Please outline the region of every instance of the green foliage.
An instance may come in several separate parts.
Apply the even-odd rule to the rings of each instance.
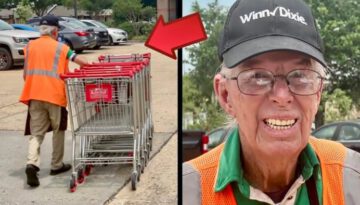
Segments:
[[[225,9],[217,4],[217,0],[213,2],[208,4],[208,8],[202,10],[196,2],[193,6],[193,11],[196,12],[196,11],[200,12],[202,20],[208,36],[207,40],[191,47],[186,48],[189,53],[189,59],[185,59],[185,62],[191,64],[194,68],[190,73],[190,77],[195,85],[197,89],[199,89],[203,96],[209,99],[211,98],[213,92],[212,79],[218,68],[220,64],[217,54],[217,47],[220,31],[223,27],[225,21],[226,13]]]
[[[133,36],[135,36],[135,32],[133,31],[133,27],[130,22],[124,22],[114,27],[120,28],[126,31],[127,31],[128,35],[128,38],[131,39],[132,39]],[[114,24],[116,25],[115,22]]]
[[[151,32],[153,28],[154,24],[155,23],[143,22],[136,22],[135,24],[137,24],[140,29],[138,32],[138,33],[134,30],[134,23],[129,23],[131,22],[126,21],[116,26],[114,26],[122,29],[128,32],[128,38],[134,40],[146,40]]]
[[[0,8],[8,9],[15,8],[16,8],[19,2],[21,2],[21,0],[0,0]]]
[[[217,54],[217,47],[219,35],[225,21],[226,13],[225,9],[221,6],[217,5],[219,1],[215,0],[211,3],[209,3],[207,8],[202,9],[196,1],[193,5],[192,8],[194,12],[200,12],[201,17],[209,39],[205,41],[185,49],[189,52],[189,58],[183,61],[190,64],[195,68],[183,76],[183,113],[188,112],[192,112],[194,115],[194,124],[189,128],[196,128],[210,130],[216,127],[224,125],[227,120],[227,116],[215,101],[213,99],[213,90],[212,79],[220,63]],[[200,117],[200,113],[205,113],[207,119],[203,120]]]
[[[27,0],[23,0],[17,5],[16,9],[16,13],[19,19],[19,22],[16,23],[25,23],[27,19],[31,17],[32,15],[32,11],[30,6],[29,5],[29,1]]]
[[[113,1],[114,0],[79,0],[79,4],[80,8],[89,12],[89,14],[96,16],[98,16],[101,10],[102,11],[104,9],[108,9],[112,7]]]
[[[49,7],[53,5],[54,4],[58,4],[62,3],[62,0],[29,0],[30,6],[34,13],[38,16],[43,16]]]
[[[143,35],[140,35],[132,37],[133,38],[131,40],[135,41],[139,41],[144,42],[147,40],[148,36]]]
[[[334,71],[330,78],[329,93],[334,92],[335,88],[339,88],[348,94],[356,105],[360,106],[360,58],[360,0],[320,0],[322,1],[307,0],[310,4],[318,24],[321,35],[324,41],[325,49],[325,58]]]
[[[115,1],[112,8],[113,8],[113,18],[116,23],[122,25],[126,22],[130,23],[125,25],[131,25],[131,29],[125,30],[130,33],[134,36],[142,35],[146,35],[145,34],[144,32],[148,32],[147,25],[149,21],[155,17],[156,13],[156,12],[155,8],[151,7],[148,6],[144,7],[140,0],[119,0]],[[143,29],[144,25],[146,27]],[[141,31],[144,30],[146,31]]]
[[[112,0],[77,0],[77,5],[78,9],[81,9],[86,11],[92,16],[98,16],[100,12],[104,9],[109,9],[111,8],[114,1]],[[62,0],[63,5],[64,5],[69,8],[73,8],[74,6],[74,0]]]
[[[336,88],[333,93],[329,94],[326,92],[322,93],[324,94],[323,96],[326,101],[327,107],[325,114],[325,118],[326,122],[336,121],[344,119],[346,119],[346,117],[349,113],[351,109],[352,101],[352,100],[343,90]]]

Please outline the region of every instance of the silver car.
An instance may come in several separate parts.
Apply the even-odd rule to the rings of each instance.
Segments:
[[[10,68],[14,65],[19,65],[23,64],[24,60],[24,54],[23,49],[30,40],[36,39],[40,36],[38,32],[27,31],[21,30],[16,30],[9,24],[1,20],[0,21],[0,70],[5,70]]]
[[[81,53],[83,50],[95,47],[97,42],[96,37],[93,31],[92,32],[80,27],[77,25],[71,22],[65,21],[59,21],[60,26],[60,30],[59,34],[60,40],[66,43],[73,51],[74,49],[76,53]]]
[[[110,44],[117,44],[127,42],[128,38],[128,33],[125,31],[121,29],[115,28],[110,28],[108,27],[104,24],[100,22],[95,20],[83,19],[84,20],[80,20],[86,24],[86,25],[94,27],[103,28],[107,29],[108,32],[110,37]]]

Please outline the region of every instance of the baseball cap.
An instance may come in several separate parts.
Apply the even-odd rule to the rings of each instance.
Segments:
[[[59,21],[58,17],[49,15],[47,16],[43,16],[40,20],[39,26],[40,25],[44,25],[53,26],[60,27],[59,25]]]
[[[247,59],[266,52],[280,50],[284,50],[297,51],[308,55],[316,60],[325,67],[327,66],[323,56],[323,47],[322,40],[318,31],[315,20],[309,7],[301,0],[238,0],[232,6],[229,11],[224,28],[220,35],[218,47],[218,54],[220,59],[228,68],[232,68]]]

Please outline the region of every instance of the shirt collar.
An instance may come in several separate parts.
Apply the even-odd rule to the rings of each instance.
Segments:
[[[215,180],[215,192],[219,192],[223,190],[228,184],[232,182],[236,182],[242,193],[246,196],[250,196],[250,186],[246,179],[243,176],[242,164],[241,157],[241,145],[240,138],[238,132],[238,127],[232,131],[225,143],[224,148],[221,154],[217,176]],[[301,153],[299,159],[299,167],[302,169],[301,174],[305,180],[309,179],[312,175],[315,168],[316,172],[320,172],[319,165],[319,161],[312,147],[308,143],[304,150]]]

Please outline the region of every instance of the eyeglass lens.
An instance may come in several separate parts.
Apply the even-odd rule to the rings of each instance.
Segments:
[[[292,71],[285,75],[275,75],[271,72],[267,70],[263,69],[252,69],[250,70],[243,71],[238,74],[237,79],[238,86],[241,92],[245,94],[253,95],[257,95],[264,94],[272,89],[273,85],[275,82],[276,78],[284,78],[291,92],[295,94],[302,95],[310,95],[314,94],[318,92],[321,86],[322,79],[320,74],[314,70],[306,69],[297,69]]]

